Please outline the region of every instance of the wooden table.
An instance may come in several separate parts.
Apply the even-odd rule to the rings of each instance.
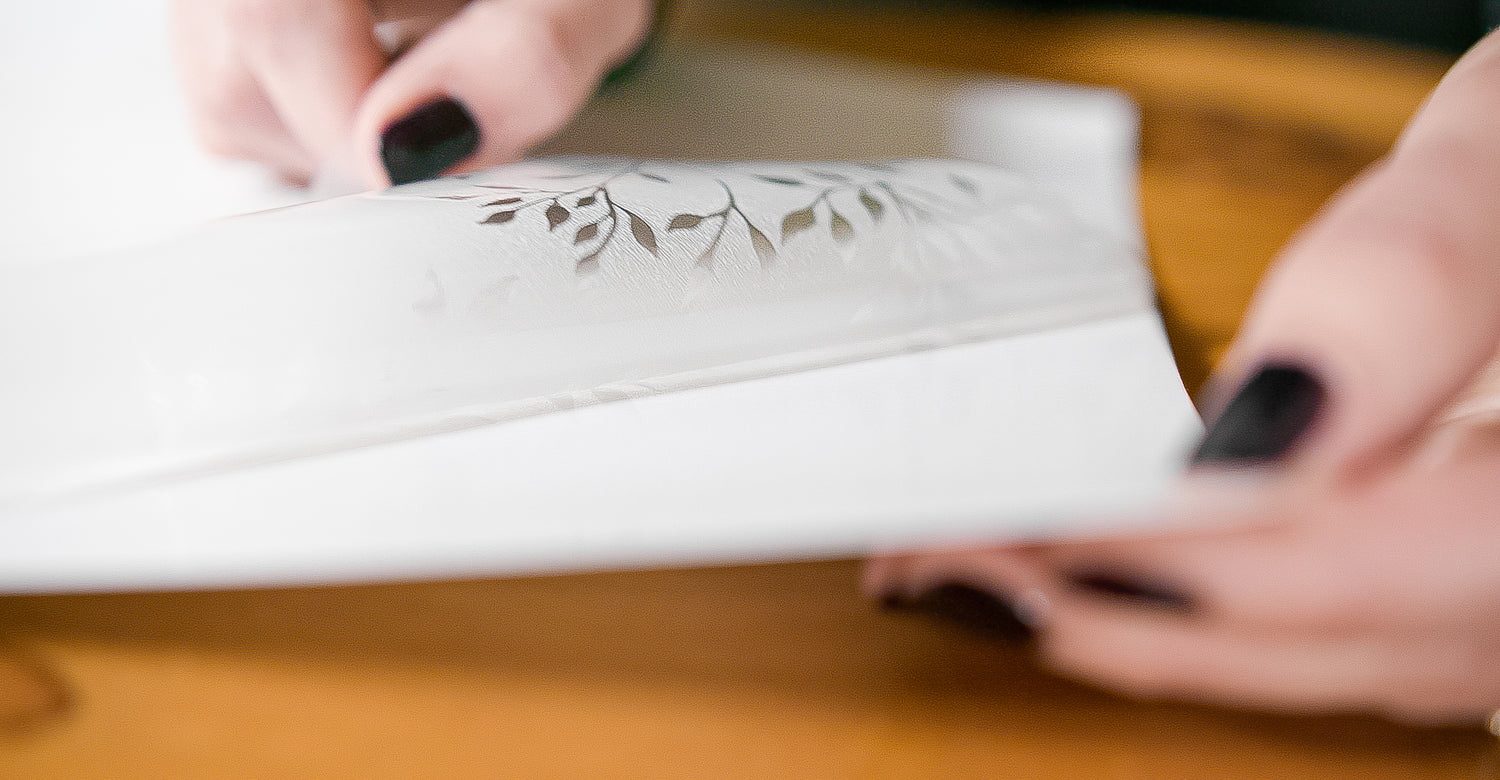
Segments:
[[[231,592],[0,597],[0,778],[170,778],[174,777],[863,778],[1476,778],[1500,774],[1494,740],[1476,730],[1419,730],[1353,718],[1297,719],[1125,700],[1053,677],[1033,665],[1026,650],[921,619],[882,613],[856,594],[857,563],[833,562],[501,580]],[[1093,15],[1052,17],[967,11],[921,13],[722,0],[685,7],[676,25],[687,35],[782,42],[921,63],[1115,85],[1136,96],[1144,110],[1143,209],[1174,342],[1188,382],[1196,387],[1232,332],[1255,280],[1275,249],[1337,185],[1380,153],[1447,63],[1439,56],[1329,38],[1222,24]]]

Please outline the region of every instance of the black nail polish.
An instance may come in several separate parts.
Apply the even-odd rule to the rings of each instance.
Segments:
[[[1093,595],[1186,613],[1194,611],[1195,605],[1193,599],[1180,591],[1163,583],[1149,582],[1141,579],[1107,571],[1095,570],[1086,570],[1071,573],[1066,579],[1073,588]]]
[[[393,184],[402,184],[434,177],[466,158],[478,148],[480,136],[476,123],[462,105],[450,98],[443,98],[419,108],[387,127],[382,136],[380,153],[383,164]]]
[[[1192,465],[1249,466],[1276,462],[1287,454],[1315,419],[1326,397],[1324,386],[1307,370],[1291,365],[1268,365],[1251,377],[1231,400],[1209,428],[1191,460]]]
[[[881,604],[887,609],[928,615],[946,620],[974,633],[990,638],[1016,642],[1028,640],[1033,636],[1032,628],[1019,618],[1017,612],[1003,600],[983,590],[962,583],[949,583],[930,589],[911,601],[888,596]]]

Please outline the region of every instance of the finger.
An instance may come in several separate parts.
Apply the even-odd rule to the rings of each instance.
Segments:
[[[1409,699],[1413,686],[1398,678],[1412,654],[1410,647],[1404,656],[1388,651],[1384,644],[1362,640],[1359,633],[1339,634],[1323,633],[1314,640],[1300,632],[1248,630],[1223,617],[1156,607],[1152,602],[1079,588],[1070,570],[1054,568],[1055,557],[1043,549],[998,548],[905,556],[899,559],[900,594],[913,600],[948,583],[964,583],[1004,597],[1026,592],[1032,608],[1027,623],[1039,631],[1039,649],[1045,660],[1059,672],[1141,699],[1173,699],[1203,701],[1234,706],[1297,712],[1384,709],[1388,705],[1380,691],[1402,683]],[[1082,553],[1096,552],[1085,545],[1075,546]]]
[[[1190,603],[1204,617],[1254,630],[1348,631],[1377,626],[1396,632],[1447,631],[1472,626],[1478,615],[1495,615],[1493,594],[1500,591],[1500,526],[1494,519],[1500,500],[1500,446],[1492,433],[1453,450],[1454,457],[1435,469],[1433,463],[1412,461],[1382,480],[1283,510],[1275,522],[1237,530],[1178,531],[1152,536],[1037,545],[1031,555],[1061,580],[1099,592],[1175,594],[1158,602]]]
[[[1344,191],[1286,251],[1262,287],[1221,374],[1243,388],[1211,428],[1199,457],[1210,462],[1275,461],[1295,455],[1308,466],[1306,473],[1326,476],[1369,462],[1406,441],[1467,383],[1495,350],[1500,329],[1500,201],[1500,126],[1487,120],[1500,112],[1500,35],[1491,35],[1470,52],[1438,87],[1391,154]],[[1262,371],[1267,365],[1287,368],[1280,374]]]
[[[1111,603],[1065,590],[1049,592],[1049,611],[1039,646],[1044,658],[1058,671],[1141,699],[1187,700],[1290,713],[1377,712],[1406,721],[1472,723],[1485,715],[1500,691],[1500,677],[1490,664],[1475,662],[1479,655],[1413,635],[1373,636],[1331,633],[1240,632],[1218,623],[1172,613]]]
[[[1027,590],[1041,578],[1022,550],[1011,548],[964,548],[957,549],[876,557],[867,564],[863,577],[863,589],[868,595],[912,600],[942,585],[960,583],[985,590],[1001,598]]]
[[[401,183],[450,172],[471,170],[518,159],[527,149],[560,128],[593,93],[606,70],[632,52],[644,36],[650,21],[650,4],[641,0],[583,3],[578,0],[482,0],[469,5],[398,60],[371,89],[356,119],[355,135],[362,175],[370,184]]]
[[[934,614],[991,637],[1015,640],[1031,637],[1047,612],[1046,598],[1041,585],[1048,579],[1024,547],[1010,548],[964,549],[874,558],[864,573],[864,592],[880,599],[888,607],[909,609]]]
[[[263,162],[291,181],[306,181],[317,164],[287,129],[253,75],[247,69],[234,42],[230,27],[217,5],[196,0],[181,0],[173,5],[172,38],[187,109],[197,139],[208,152],[219,156]]]
[[[1216,625],[1166,612],[1112,604],[1062,588],[1049,592],[1049,611],[1040,650],[1056,670],[1142,699],[1205,699],[1234,706],[1309,708],[1348,706],[1350,691],[1377,680],[1376,659],[1345,657],[1334,665],[1327,648],[1287,643],[1285,639],[1254,641],[1228,634]]]
[[[294,184],[306,184],[319,164],[286,127],[265,95],[246,73],[232,82],[222,86],[217,95],[202,103],[194,111],[195,129],[200,142],[209,153],[225,157],[255,161],[267,165],[283,178]]]
[[[1059,672],[1141,699],[1206,699],[1236,706],[1300,708],[1329,707],[1345,702],[1348,694],[1329,679],[1315,679],[1316,687],[1309,689],[1287,684],[1296,698],[1288,701],[1280,684],[1268,690],[1256,686],[1267,663],[1280,674],[1284,665],[1296,671],[1318,665],[1310,650],[1300,646],[1301,658],[1281,646],[1269,643],[1263,648],[1229,641],[1198,616],[1147,608],[1134,600],[1114,600],[1077,590],[1068,573],[1013,549],[998,548],[984,551],[962,551],[910,556],[901,560],[901,590],[909,595],[929,592],[945,583],[963,582],[1001,595],[1025,590],[1040,593],[1046,612],[1032,616],[1041,629],[1040,650],[1045,660]],[[1260,654],[1271,649],[1276,658]]]
[[[911,556],[896,554],[879,554],[867,559],[862,568],[860,578],[860,591],[866,598],[883,599],[892,596],[904,588],[905,574],[905,565]]]
[[[1203,610],[1162,609],[1157,602],[1080,588],[1068,569],[1058,569],[1045,547],[921,553],[884,559],[878,571],[895,582],[883,581],[884,591],[913,602],[952,583],[967,584],[1024,606],[1016,611],[1039,639],[1042,655],[1059,671],[1142,699],[1180,699],[1290,712],[1378,711],[1401,720],[1424,722],[1468,722],[1486,713],[1500,697],[1500,676],[1487,645],[1419,626],[1404,631],[1382,623],[1318,623],[1295,627],[1242,623],[1233,615]],[[1070,544],[1086,554],[1106,549]]]
[[[370,4],[376,20],[375,35],[388,56],[388,61],[393,61],[401,57],[435,29],[462,9],[468,0],[379,0]]]
[[[369,4],[377,22],[396,22],[409,20],[440,19],[450,17],[459,11],[470,0],[370,0]]]
[[[310,157],[320,162],[346,154],[356,111],[365,92],[384,68],[386,56],[374,35],[374,20],[366,0],[237,0],[231,19],[247,68],[253,74],[288,130]]]

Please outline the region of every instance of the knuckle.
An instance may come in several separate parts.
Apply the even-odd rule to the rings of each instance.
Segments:
[[[567,82],[586,52],[582,50],[574,32],[574,23],[558,14],[539,10],[518,11],[500,3],[480,3],[470,6],[472,13],[490,17],[482,22],[489,29],[505,30],[510,50],[528,52],[538,71],[537,76],[550,82]]]
[[[226,11],[226,20],[236,35],[253,39],[266,39],[273,38],[305,21],[310,13],[307,3],[294,0],[233,0]]]
[[[484,35],[485,55],[448,63],[454,81],[466,80],[473,84],[475,67],[504,67],[509,71],[488,97],[493,101],[491,109],[476,118],[487,122],[486,154],[491,162],[499,162],[498,156],[514,156],[559,129],[593,90],[600,75],[592,70],[593,53],[579,49],[571,30],[578,22],[559,18],[557,12],[503,3],[482,3],[468,5],[462,26],[465,35]],[[493,110],[504,101],[524,101],[524,112]]]

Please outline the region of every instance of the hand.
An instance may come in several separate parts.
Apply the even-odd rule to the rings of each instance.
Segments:
[[[1500,380],[1482,373],[1500,345],[1500,127],[1500,35],[1491,34],[1454,67],[1387,157],[1351,185],[1287,248],[1261,289],[1215,385],[1233,393],[1217,414],[1180,490],[1181,515],[1152,535],[887,557],[870,564],[866,589],[902,603],[947,583],[971,584],[1011,603],[1034,625],[1043,655],[1059,670],[1135,696],[1181,698],[1292,712],[1371,711],[1418,722],[1479,722],[1500,706]]]
[[[263,162],[289,181],[306,184],[318,171],[331,168],[372,188],[517,160],[532,145],[559,129],[593,92],[604,75],[638,49],[652,24],[653,0],[175,0],[174,37],[188,104],[200,139],[212,153]],[[377,26],[396,35],[400,56],[394,60],[377,37]]]

